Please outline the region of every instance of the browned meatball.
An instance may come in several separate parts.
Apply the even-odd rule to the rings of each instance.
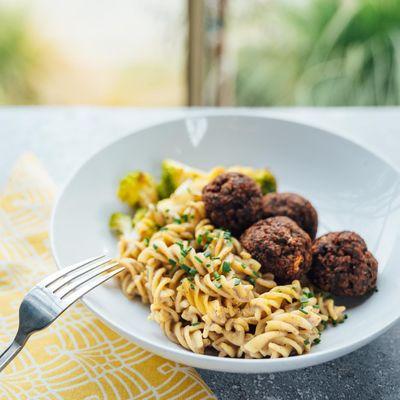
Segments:
[[[309,234],[312,240],[315,239],[318,226],[318,216],[316,210],[308,200],[297,194],[293,193],[271,193],[264,196],[263,201],[263,216],[266,218],[277,216],[287,216],[293,220],[305,231]]]
[[[218,176],[203,188],[202,195],[207,215],[213,224],[222,228],[227,229],[236,235],[240,234],[245,229],[259,219],[261,214],[262,202],[262,195],[261,190],[254,180],[243,174],[233,172],[229,172]]]
[[[308,234],[301,229],[294,221],[284,216],[279,216],[261,220],[254,224],[243,233],[240,239],[242,244],[256,260],[261,263],[263,272],[272,272],[278,282],[286,283],[299,278],[309,270],[311,263],[311,240]]]
[[[365,242],[357,233],[346,231],[341,232],[332,232],[322,236],[315,241],[312,247],[313,261],[309,276],[310,280],[321,289],[337,295],[352,296],[360,296],[365,294],[375,288],[377,279],[378,262],[368,250]]]

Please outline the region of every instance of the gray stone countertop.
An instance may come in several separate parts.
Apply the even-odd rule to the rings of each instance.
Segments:
[[[0,112],[0,185],[4,184],[14,162],[23,152],[31,151],[39,157],[56,183],[61,186],[75,169],[89,156],[109,143],[139,128],[167,120],[195,114],[214,113],[250,112],[256,115],[265,115],[286,118],[326,128],[349,138],[378,153],[389,162],[400,169],[400,108],[294,108],[256,109],[188,109],[182,108],[164,109],[113,108],[65,107],[1,107]],[[362,349],[331,362],[318,366],[296,371],[282,373],[249,375],[241,374],[217,373],[212,371],[198,370],[201,375],[219,399],[257,399],[280,400],[295,399],[318,400],[327,399],[380,400],[400,400],[400,322],[386,333]]]

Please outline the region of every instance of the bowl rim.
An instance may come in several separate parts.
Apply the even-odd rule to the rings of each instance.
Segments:
[[[322,363],[344,355],[356,350],[373,340],[394,325],[396,321],[400,319],[400,309],[398,315],[394,314],[384,325],[377,326],[371,333],[363,334],[360,339],[348,341],[317,353],[308,353],[297,356],[273,359],[269,358],[253,359],[219,357],[194,353],[179,346],[172,347],[162,344],[152,344],[143,336],[138,336],[135,332],[127,331],[116,322],[102,314],[100,310],[88,299],[82,298],[82,302],[109,327],[130,341],[153,353],[182,363],[182,357],[186,364],[194,366],[200,359],[203,365],[209,361],[211,369],[239,373],[250,372],[245,370],[231,370],[231,366],[242,367],[268,365],[274,366],[285,365],[282,370],[298,369]],[[378,152],[366,146],[340,134],[336,131],[329,130],[316,124],[310,124],[292,119],[259,114],[253,111],[219,112],[205,111],[163,120],[154,124],[150,123],[133,130],[97,149],[72,171],[69,177],[59,191],[53,206],[50,224],[50,247],[58,270],[62,268],[55,243],[54,232],[55,220],[59,206],[65,193],[81,169],[108,148],[121,142],[132,136],[170,124],[184,123],[187,119],[194,118],[218,119],[231,118],[246,118],[256,120],[271,120],[281,123],[287,123],[314,130],[315,134],[321,134],[337,137],[341,140],[357,147],[373,156],[392,169],[400,178],[400,169],[387,160]]]

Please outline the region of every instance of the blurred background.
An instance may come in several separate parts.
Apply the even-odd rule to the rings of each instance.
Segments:
[[[77,104],[132,106],[181,106],[186,105],[233,106],[337,106],[398,105],[400,97],[400,0],[101,0],[0,0],[0,104],[42,104],[46,105]]]

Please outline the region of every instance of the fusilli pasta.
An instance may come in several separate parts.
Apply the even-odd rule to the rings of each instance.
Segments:
[[[313,288],[303,287],[298,280],[289,285],[277,286],[271,274],[260,272],[260,265],[229,232],[214,227],[206,217],[204,205],[201,199],[201,188],[204,183],[199,180],[185,182],[168,198],[150,206],[144,218],[136,225],[136,237],[121,237],[119,243],[120,264],[126,268],[118,277],[123,293],[129,298],[140,297],[143,303],[150,303],[150,318],[158,323],[170,340],[195,353],[215,352],[220,356],[255,358],[269,357],[274,358],[300,354],[309,351],[312,344],[319,341],[320,332],[328,322],[334,323],[343,321],[345,308],[335,305],[333,301],[313,292]]]

